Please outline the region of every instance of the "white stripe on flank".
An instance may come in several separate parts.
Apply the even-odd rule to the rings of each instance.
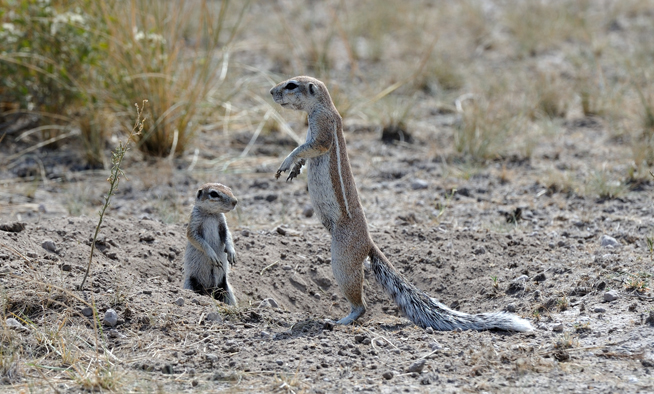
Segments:
[[[340,148],[338,138],[338,133],[337,135],[338,128],[336,123],[334,123],[334,135],[337,154],[337,168],[344,202],[347,214],[349,218],[351,218],[351,214],[349,210],[349,205],[348,203],[344,185],[343,176],[342,178],[341,159]]]

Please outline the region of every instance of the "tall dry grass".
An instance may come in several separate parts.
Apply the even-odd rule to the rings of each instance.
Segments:
[[[133,0],[126,3],[122,1],[106,0],[96,3],[94,11],[107,35],[105,88],[103,94],[108,105],[117,113],[125,111],[132,103],[147,98],[150,104],[144,115],[153,122],[144,132],[138,144],[140,149],[149,154],[160,156],[183,152],[192,137],[198,122],[195,117],[211,95],[218,95],[228,73],[230,48],[248,2],[236,6],[240,8],[235,16],[231,13],[230,2],[226,0],[218,2],[177,0],[164,2],[155,0]],[[134,120],[127,116],[131,124]]]

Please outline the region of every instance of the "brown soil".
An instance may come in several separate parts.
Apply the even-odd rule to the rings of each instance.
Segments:
[[[132,163],[127,172],[136,176],[123,184],[102,227],[90,276],[84,291],[75,290],[84,273],[97,216],[62,216],[54,207],[66,204],[57,188],[39,188],[36,194],[44,206],[26,205],[17,194],[0,222],[10,225],[0,232],[0,275],[3,321],[15,316],[27,329],[3,328],[4,345],[20,349],[12,371],[4,371],[5,388],[13,390],[30,385],[45,390],[75,391],[80,387],[100,387],[104,378],[118,391],[161,388],[167,391],[230,389],[237,391],[349,392],[362,390],[387,392],[472,391],[650,391],[654,385],[652,295],[649,289],[637,293],[635,286],[649,287],[654,269],[646,241],[652,230],[652,186],[647,183],[617,199],[603,200],[560,191],[541,182],[543,167],[552,163],[575,167],[574,144],[544,144],[531,161],[504,162],[473,170],[468,178],[460,174],[466,167],[448,165],[423,149],[433,149],[434,142],[417,132],[418,144],[384,145],[375,132],[347,133],[353,166],[374,239],[388,257],[413,283],[452,307],[468,312],[510,310],[530,320],[538,328],[532,333],[474,332],[429,332],[418,328],[402,317],[371,276],[365,281],[369,312],[353,326],[332,326],[324,321],[345,316],[348,306],[335,283],[330,269],[329,236],[315,218],[303,215],[309,203],[304,175],[291,184],[271,179],[277,159],[269,157],[262,165],[268,172],[201,177],[173,169],[146,170],[143,163]],[[233,309],[181,288],[181,271],[185,237],[184,224],[165,224],[149,213],[147,199],[158,186],[186,190],[181,206],[189,212],[194,186],[207,181],[219,181],[232,186],[240,200],[238,209],[228,215],[239,257],[231,278],[241,305]],[[118,313],[118,325],[96,331],[92,319],[81,311],[94,305],[100,320],[109,307]],[[566,137],[599,141],[589,152],[612,146],[596,130],[574,127]],[[135,187],[154,174],[170,182],[147,189]],[[85,174],[88,183],[100,185],[97,195],[105,192],[101,177]],[[619,246],[600,246],[603,234],[616,238]],[[410,365],[424,359],[422,372],[411,372]],[[604,302],[609,289],[618,292],[616,301]],[[279,308],[260,305],[265,298],[274,298]],[[94,374],[79,369],[81,365],[100,366]],[[46,380],[27,362],[37,362]],[[70,360],[61,355],[66,342]]]

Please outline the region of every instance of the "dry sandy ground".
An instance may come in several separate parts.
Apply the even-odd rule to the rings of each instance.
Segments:
[[[334,281],[330,266],[329,235],[310,212],[304,174],[294,183],[275,182],[272,177],[278,158],[263,160],[259,173],[200,176],[176,169],[149,171],[144,163],[131,163],[127,173],[135,176],[123,184],[102,227],[90,276],[84,291],[75,290],[84,273],[97,216],[62,216],[66,196],[57,185],[39,188],[31,204],[17,195],[3,209],[0,222],[7,225],[0,232],[0,281],[3,327],[2,390],[74,392],[84,387],[129,391],[358,392],[646,392],[654,390],[654,307],[651,289],[652,254],[647,245],[653,226],[652,182],[646,182],[609,201],[564,190],[555,180],[548,183],[548,168],[592,166],[623,148],[606,137],[601,128],[570,123],[563,137],[541,144],[530,160],[497,162],[483,168],[449,164],[430,152],[437,140],[417,132],[418,144],[382,144],[375,132],[354,129],[347,133],[350,154],[374,241],[409,280],[443,302],[465,312],[509,310],[530,320],[537,329],[529,333],[424,331],[407,321],[369,275],[365,285],[369,311],[354,326],[332,326],[324,321],[345,316],[348,306]],[[231,308],[181,288],[182,257],[185,246],[184,218],[177,224],[165,224],[148,203],[150,196],[166,194],[156,187],[140,187],[153,172],[169,182],[166,190],[179,190],[182,209],[189,213],[195,185],[217,180],[232,187],[240,201],[237,211],[227,214],[239,256],[231,278],[241,305]],[[105,191],[104,176],[86,175],[85,182],[95,188],[96,202]],[[287,142],[276,145],[263,140],[256,145],[281,157],[289,148]],[[95,315],[99,322],[110,307],[118,313],[115,327],[93,324]],[[510,222],[519,207],[521,211],[516,224]],[[22,327],[12,327],[13,317]]]

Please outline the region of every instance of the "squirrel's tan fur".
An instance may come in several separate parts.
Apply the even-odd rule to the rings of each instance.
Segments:
[[[348,158],[342,127],[342,120],[332,101],[326,86],[319,80],[305,76],[299,76],[280,83],[270,90],[274,100],[283,107],[307,112],[309,125],[306,142],[295,149],[287,156],[276,173],[276,179],[284,172],[290,171],[287,180],[291,180],[299,174],[302,166],[308,161],[308,188],[313,205],[323,224],[331,234],[332,269],[336,280],[351,305],[351,313],[336,323],[349,324],[365,313],[366,307],[363,295],[364,270],[363,266],[366,256],[370,258],[372,270],[376,278],[411,321],[424,328],[431,327],[438,330],[469,329],[481,330],[494,328],[515,331],[527,331],[533,329],[526,320],[507,313],[487,313],[472,315],[452,310],[424,293],[406,280],[392,265],[375,244],[368,233],[368,225],[358,195]]]

